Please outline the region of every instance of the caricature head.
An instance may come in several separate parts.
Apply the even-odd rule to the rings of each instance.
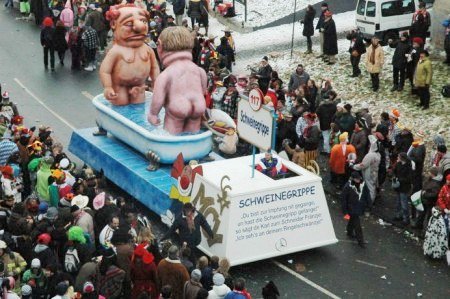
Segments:
[[[157,50],[160,57],[162,57],[164,53],[168,52],[183,51],[191,51],[194,46],[194,39],[192,35],[189,30],[184,27],[180,26],[175,26],[173,27],[168,27],[162,31],[159,37]]]
[[[114,39],[117,44],[122,46],[135,48],[143,45],[148,31],[148,26],[149,14],[146,10],[130,5],[115,5],[117,6],[112,6],[106,14],[106,18],[110,21],[110,25],[114,33]]]

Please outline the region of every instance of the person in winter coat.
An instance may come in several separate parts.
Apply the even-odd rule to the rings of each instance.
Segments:
[[[205,230],[210,238],[213,240],[214,234],[210,226],[203,215],[195,209],[192,203],[185,203],[183,207],[181,215],[177,217],[168,231],[161,239],[161,241],[165,240],[170,236],[177,230],[179,231],[180,242],[186,242],[189,248],[196,248],[200,244],[201,240],[201,227]],[[195,258],[192,258],[193,262],[195,261]]]
[[[53,21],[50,17],[46,17],[42,23],[43,27],[41,31],[40,37],[40,41],[44,51],[44,66],[47,71],[48,67],[48,57],[50,54],[50,66],[52,71],[54,71],[55,67],[54,47],[53,40],[54,33],[55,29],[53,27]]]
[[[445,177],[446,183],[442,187],[438,195],[437,205],[444,214],[450,215],[450,174]]]
[[[431,61],[429,59],[429,55],[428,51],[424,50],[420,52],[420,57],[417,66],[415,74],[415,79],[414,84],[417,89],[418,94],[420,98],[420,105],[424,110],[429,108],[430,96],[430,88],[431,86],[433,73]]]
[[[105,20],[101,10],[101,8],[96,8],[94,4],[89,4],[90,11],[86,17],[86,21],[85,25],[92,28],[96,31],[98,38],[98,42],[100,50],[100,51],[104,51],[105,48],[107,44],[106,45],[107,33],[107,28]]]
[[[368,137],[365,130],[362,127],[359,121],[355,124],[355,126],[354,133],[351,135],[350,142],[355,148],[356,150],[356,158],[355,162],[360,163],[363,159],[366,153]]]
[[[131,266],[134,249],[134,244],[132,244],[132,236],[130,235],[128,227],[121,227],[117,230],[115,230],[111,239],[111,244],[112,244],[117,256],[117,267],[125,271],[125,276],[123,281],[122,292],[123,297],[131,297],[132,283],[130,271],[131,271]]]
[[[159,287],[161,288],[166,285],[170,285],[172,288],[172,299],[183,299],[183,291],[185,283],[190,279],[189,275],[185,267],[181,263],[179,259],[179,254],[178,247],[173,245],[169,248],[168,257],[160,261],[157,268],[159,280]]]
[[[412,180],[412,167],[411,162],[408,158],[406,153],[404,151],[398,155],[398,159],[393,172],[395,176],[399,183],[398,187],[394,189],[397,193],[397,203],[396,210],[397,216],[393,219],[398,221],[401,220],[403,225],[406,226],[410,224],[409,198],[411,190]]]
[[[186,3],[186,1],[184,0],[176,0],[172,2],[173,7],[173,11],[175,15],[175,19],[176,25],[181,26],[185,9]]]
[[[319,105],[316,111],[319,121],[323,139],[323,152],[329,154],[331,150],[330,145],[331,124],[333,120],[337,110],[336,104],[334,100],[328,98]]]
[[[250,299],[252,298],[249,292],[246,290],[245,285],[245,279],[243,278],[237,278],[234,285],[234,289],[225,296],[224,299]]]
[[[159,285],[157,272],[157,268],[155,264],[153,255],[147,250],[143,244],[136,246],[131,262],[131,279],[133,283],[132,298],[138,298],[139,294],[146,293],[152,298],[158,298],[159,292],[158,284]]]
[[[288,155],[292,156],[291,161],[296,164],[303,168],[306,168],[306,159],[304,149],[302,149],[299,145],[295,145],[295,148],[291,148],[289,144],[289,139],[285,139],[287,140],[282,144],[284,145],[284,149]]]
[[[417,37],[412,39],[412,47],[409,53],[407,53],[407,57],[406,76],[408,79],[410,83],[411,89],[411,94],[417,94],[417,91],[414,85],[414,77],[418,62],[420,57],[420,53],[423,49],[423,41],[421,38]]]
[[[54,161],[53,157],[49,156],[50,157],[46,157],[42,158],[39,169],[37,173],[36,191],[40,201],[44,201],[48,203],[50,199],[48,187],[49,187],[49,177],[51,176],[51,172],[50,168]]]
[[[280,295],[278,288],[273,281],[269,281],[262,289],[262,293],[263,299],[278,299],[278,298]]]
[[[367,203],[369,208],[373,205],[376,197],[376,189],[378,185],[378,172],[381,159],[381,155],[379,151],[377,138],[373,135],[370,135],[368,138],[370,144],[370,148],[368,153],[364,157],[360,163],[353,166],[353,169],[357,171],[362,171],[362,175],[366,186],[369,192],[370,202]]]
[[[347,132],[350,138],[353,134],[353,132],[355,127],[356,121],[355,117],[351,114],[352,105],[347,103],[348,104],[345,104],[342,111],[340,112],[338,111],[335,115],[336,117],[334,122],[338,125],[342,133],[343,132]]]
[[[425,235],[423,246],[424,255],[435,259],[439,259],[444,257],[449,248],[448,243],[448,236],[446,224],[441,212],[438,208],[434,207],[432,209],[431,216],[428,223]]]
[[[189,18],[190,16],[191,22],[191,28],[194,28],[194,26],[196,23],[200,23],[202,14],[203,4],[203,0],[189,0],[187,14]]]
[[[346,38],[351,41],[350,42],[349,52],[350,54],[350,60],[352,67],[352,73],[351,77],[358,77],[361,73],[359,66],[362,54],[366,53],[366,49],[362,35],[357,28],[356,30],[353,30],[348,34]]]
[[[320,34],[320,56],[316,57],[319,58],[320,58],[324,56],[324,37],[323,28],[325,17],[325,13],[329,11],[328,8],[328,4],[326,3],[322,3],[321,6],[321,14],[319,17],[319,18],[318,22],[316,26],[316,30],[318,30]]]
[[[348,222],[346,230],[347,234],[350,238],[356,238],[360,247],[365,248],[364,239],[360,221],[360,216],[363,214],[365,206],[362,197],[364,186],[364,182],[361,176],[357,171],[353,171],[350,179],[343,188],[341,196],[341,202],[343,214],[345,215]]]
[[[436,204],[437,200],[441,187],[441,179],[438,175],[438,171],[437,167],[431,167],[426,175],[426,178],[423,185],[421,196],[422,203],[425,211],[419,213],[419,215],[416,220],[413,226],[415,228],[420,228],[424,227],[425,229],[431,216],[432,209]]]
[[[122,290],[123,282],[125,278],[125,271],[121,269],[117,266],[117,257],[113,249],[109,248],[110,249],[105,250],[101,261],[97,268],[95,282],[96,280],[97,287],[99,294],[109,299],[117,299],[122,298]]]
[[[304,140],[305,160],[305,165],[306,167],[310,165],[311,161],[317,161],[319,142],[320,144],[320,132],[319,125],[317,121],[316,114],[312,113],[308,113],[304,116],[306,120],[307,125],[303,132],[302,136]]]
[[[200,282],[202,275],[200,270],[199,269],[195,269],[191,272],[191,276],[190,280],[186,281],[186,282],[183,289],[183,299],[196,299],[199,292],[203,287],[201,282]]]
[[[262,60],[259,68],[256,75],[258,79],[258,83],[261,90],[264,94],[266,93],[269,87],[272,72],[272,68],[268,62],[268,57],[264,56]]]
[[[36,246],[33,249],[33,257],[38,259],[40,261],[42,268],[46,268],[48,264],[49,265],[56,262],[57,258],[52,248],[49,247],[51,241],[51,237],[48,233],[44,233],[40,235],[39,235],[36,242],[37,242]]]
[[[67,0],[65,6],[65,8],[61,11],[60,18],[59,16],[61,23],[62,21],[68,33],[72,29],[74,22],[74,14],[71,5],[71,0]]]
[[[329,162],[331,179],[331,181],[339,190],[345,184],[346,170],[347,166],[351,160],[352,156],[356,156],[356,151],[353,145],[348,144],[348,132],[344,132],[339,135],[339,144],[334,145],[331,150]]]
[[[96,54],[99,43],[98,35],[95,29],[94,29],[90,26],[85,25],[83,29],[81,36],[82,43],[84,51],[83,53],[85,57],[87,67],[83,69],[87,71],[92,71],[96,69]]]
[[[54,49],[58,54],[60,64],[63,66],[64,65],[64,61],[65,53],[68,48],[68,45],[66,39],[66,29],[64,25],[61,21],[56,22],[56,26],[53,37]]]
[[[443,25],[445,29],[444,44],[444,49],[446,53],[446,59],[444,62],[445,64],[450,65],[450,13],[449,15],[445,21],[441,24]]]
[[[334,21],[332,18],[332,12],[328,10],[325,14],[325,18],[322,30],[324,38],[323,50],[324,56],[324,61],[331,65],[335,64],[336,60],[335,55],[339,54],[338,53],[337,38],[336,26]]]
[[[391,38],[388,42],[390,47],[395,49],[395,51],[392,59],[393,71],[393,86],[391,91],[402,91],[404,86],[405,78],[406,74],[407,56],[406,56],[411,50],[411,46],[409,42],[409,37],[407,32],[405,32],[401,35],[400,40],[393,41]]]
[[[379,75],[382,69],[384,62],[384,52],[381,46],[377,37],[373,37],[370,45],[367,50],[365,62],[366,62],[366,69],[370,73],[372,84],[372,88],[374,92],[378,91],[379,87]]]
[[[310,77],[308,73],[304,71],[304,68],[302,64],[298,64],[296,69],[294,73],[291,74],[290,79],[288,85],[288,90],[289,92],[293,92],[299,88],[300,86],[308,84],[307,83],[309,79],[310,81]]]
[[[232,69],[232,66],[235,61],[234,52],[232,48],[230,46],[228,42],[228,40],[225,36],[220,38],[220,44],[216,49],[220,56],[221,57],[220,68],[226,67],[231,73]]]
[[[22,277],[22,282],[28,284],[32,287],[33,298],[40,298],[47,295],[46,285],[47,283],[47,279],[45,275],[39,259],[36,258],[32,260],[30,269],[25,271]]]
[[[27,263],[22,256],[18,253],[10,250],[7,245],[3,240],[0,240],[0,261],[4,266],[4,274],[7,276],[12,276],[20,278],[22,273],[24,272],[27,266]]]
[[[305,15],[301,23],[304,27],[303,28],[302,35],[306,37],[307,41],[307,50],[304,54],[311,54],[312,52],[312,40],[311,38],[314,34],[314,27],[313,23],[316,15],[316,10],[314,9],[312,5],[308,5],[306,9]]]
[[[427,22],[423,14],[418,14],[417,19],[411,26],[409,32],[412,38],[416,38],[417,37],[421,38],[424,42],[424,45],[426,40],[428,29],[428,27]]]
[[[209,294],[208,299],[223,299],[231,290],[225,283],[225,279],[223,275],[219,273],[215,273],[213,277],[213,282],[214,284],[212,288],[209,292]]]
[[[424,168],[424,164],[426,155],[426,148],[423,139],[425,137],[425,133],[422,131],[418,131],[415,138],[407,152],[408,158],[415,163],[415,167],[413,177],[413,187],[412,194],[422,189],[422,177]]]
[[[92,251],[90,247],[86,243],[86,238],[84,232],[82,228],[77,226],[73,226],[67,231],[68,239],[67,247],[63,249],[64,253],[63,255],[64,259],[64,268],[66,272],[70,272],[71,275],[77,275],[80,270],[81,266],[91,260],[92,256]],[[69,270],[66,264],[65,258],[69,250],[71,251],[76,250],[78,256],[79,262],[78,269]]]

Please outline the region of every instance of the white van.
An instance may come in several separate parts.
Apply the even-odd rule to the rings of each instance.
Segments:
[[[382,42],[386,43],[388,39],[398,39],[400,32],[408,30],[411,24],[414,12],[418,10],[420,0],[358,0],[356,11],[356,24],[360,31],[366,39],[369,39],[376,35]],[[431,7],[434,0],[425,0],[427,7]]]

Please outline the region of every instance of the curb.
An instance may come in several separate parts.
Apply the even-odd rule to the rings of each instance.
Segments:
[[[234,22],[229,18],[225,18],[217,12],[213,12],[212,11],[211,16],[217,18],[218,22],[225,26],[229,27],[232,30],[239,33],[247,33],[252,32],[254,31],[254,27],[248,27],[243,23],[244,22],[240,23],[236,21]]]

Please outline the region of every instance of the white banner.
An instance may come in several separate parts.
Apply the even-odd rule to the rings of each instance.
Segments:
[[[271,149],[273,129],[273,111],[265,107],[263,107],[257,111],[254,110],[247,99],[241,98],[238,104],[238,111],[237,126],[239,137],[261,149],[266,150]]]

